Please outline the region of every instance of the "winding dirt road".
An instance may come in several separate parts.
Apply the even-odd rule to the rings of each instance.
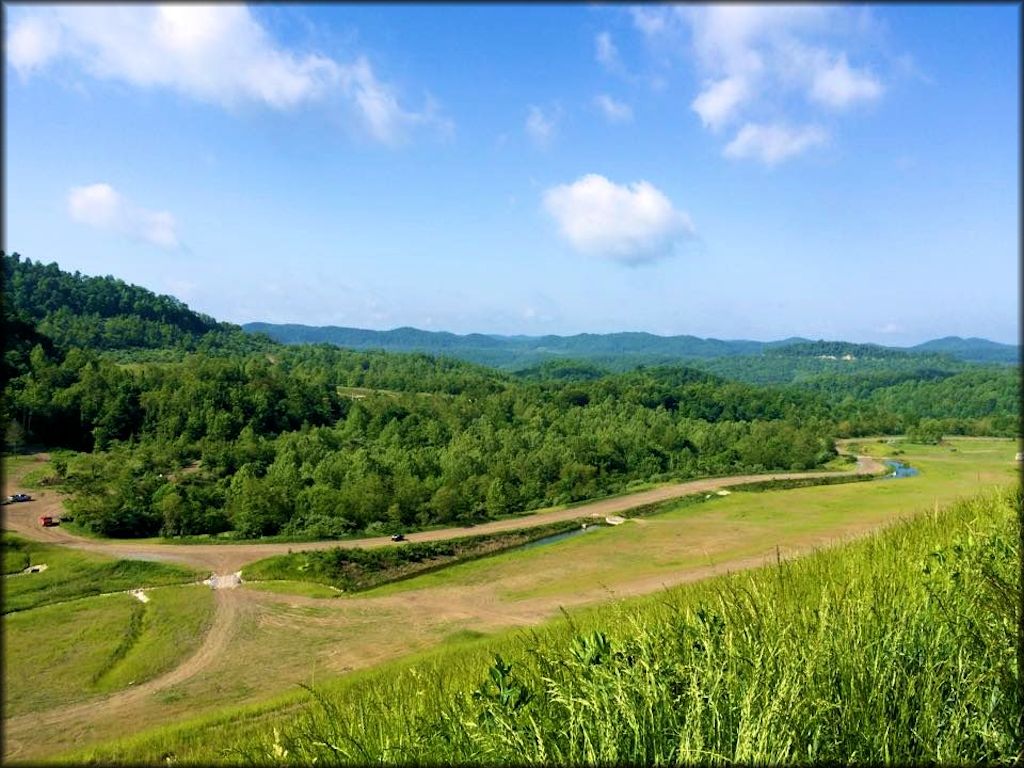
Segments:
[[[302,543],[178,544],[86,539],[58,527],[45,529],[37,523],[39,515],[62,515],[64,497],[52,488],[33,494],[33,501],[3,506],[3,528],[36,540],[122,558],[173,561],[210,571],[216,592],[214,617],[198,650],[174,669],[142,684],[101,697],[4,720],[4,760],[36,760],[51,750],[90,741],[93,727],[99,723],[132,722],[156,694],[181,685],[207,670],[212,674],[229,653],[244,620],[258,614],[268,604],[299,604],[316,602],[306,598],[238,590],[233,575],[249,562],[290,551],[345,547],[375,547],[392,545],[388,537]],[[479,525],[408,534],[409,541],[432,541],[530,527],[588,516],[605,517],[644,505],[748,483],[769,480],[822,478],[882,473],[886,468],[874,458],[860,456],[853,472],[793,472],[735,476],[689,481],[563,509],[542,512]],[[489,585],[465,587],[457,596],[448,588],[426,594],[397,594],[365,598],[355,595],[337,606],[353,617],[363,610],[394,611],[413,623],[436,626],[446,622],[473,619],[493,628],[533,624],[548,617],[553,609],[548,600],[502,605]],[[742,558],[694,569],[671,580],[680,583],[761,564],[764,556]],[[653,591],[668,585],[663,574],[608,591],[611,598]],[[17,485],[29,465],[5,477],[4,495],[23,490]],[[378,648],[379,659],[369,658],[358,660],[370,665],[396,654],[395,648]],[[52,747],[40,743],[39,734],[55,734]]]
[[[260,559],[293,551],[307,551],[340,547],[369,548],[393,545],[388,536],[357,539],[286,543],[188,544],[135,542],[128,540],[103,540],[78,537],[59,527],[43,528],[37,521],[41,515],[60,516],[63,512],[63,495],[53,489],[34,494],[33,501],[8,505],[3,508],[3,527],[29,538],[122,558],[169,561],[207,569],[221,577],[236,573],[246,565]],[[832,472],[792,472],[742,475],[687,481],[562,509],[534,513],[468,527],[458,527],[406,534],[409,542],[425,542],[466,537],[532,527],[584,517],[603,518],[642,506],[704,492],[755,482],[779,480],[840,477],[855,474],[876,474],[886,471],[885,466],[870,456],[858,456],[856,470]],[[20,473],[12,473],[11,477],[5,478],[4,496],[16,492]]]

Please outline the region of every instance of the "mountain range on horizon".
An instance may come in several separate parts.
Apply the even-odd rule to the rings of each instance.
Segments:
[[[791,337],[775,341],[725,340],[688,335],[662,336],[646,332],[584,333],[567,336],[553,335],[534,336],[471,333],[462,335],[444,331],[430,331],[409,327],[401,327],[385,331],[336,326],[316,326],[252,322],[241,325],[245,331],[265,334],[282,343],[303,344],[327,343],[349,348],[445,354],[499,367],[512,367],[562,359],[623,359],[638,363],[654,363],[774,354],[791,354],[838,358],[888,357],[910,355],[943,355],[963,362],[1017,364],[1020,359],[1020,347],[976,337],[949,336],[931,340],[909,347],[900,347]]]

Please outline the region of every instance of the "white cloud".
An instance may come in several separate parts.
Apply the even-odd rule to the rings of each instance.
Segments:
[[[556,108],[546,113],[543,109],[532,104],[528,110],[525,126],[526,133],[539,147],[548,147],[556,135],[560,116],[560,110]]]
[[[228,108],[251,102],[282,111],[303,104],[340,98],[352,110],[370,136],[385,143],[396,143],[407,128],[425,124],[444,129],[451,123],[440,119],[431,103],[422,112],[411,111],[400,104],[392,87],[378,79],[364,56],[344,63],[315,52],[293,51],[279,45],[245,5],[72,5],[26,9],[13,21],[7,43],[9,63],[24,76],[63,58],[95,78],[122,81],[141,88],[166,88],[193,99]]]
[[[147,242],[162,248],[170,250],[178,248],[180,244],[176,231],[176,222],[171,213],[164,211],[152,211],[136,206],[122,196],[109,184],[99,183],[86,186],[72,188],[68,195],[68,212],[72,220],[102,231],[112,232]]]
[[[14,27],[8,35],[7,46],[8,61],[24,76],[45,65],[56,56],[60,48],[60,28],[48,14],[36,16],[30,16]]]
[[[607,120],[612,123],[629,122],[633,121],[633,113],[632,108],[628,105],[618,101],[606,94],[600,94],[594,98],[594,102],[602,112]]]
[[[669,256],[680,243],[694,234],[694,227],[687,213],[675,209],[670,200],[649,182],[641,181],[626,185],[618,185],[597,174],[588,174],[571,184],[555,186],[544,193],[543,203],[546,210],[556,221],[562,235],[575,250],[586,255],[602,257],[630,265],[637,265]]]
[[[631,8],[633,24],[655,51],[687,51],[695,62],[701,84],[690,105],[707,129],[717,132],[744,125],[727,143],[726,153],[732,157],[752,157],[773,164],[824,143],[822,129],[796,131],[757,124],[770,114],[780,124],[799,116],[802,121],[822,107],[836,111],[881,98],[885,90],[883,80],[866,68],[850,66],[850,53],[839,46],[855,45],[875,28],[869,9],[857,10],[835,6],[715,4]]]
[[[649,38],[663,34],[671,25],[673,16],[670,9],[644,6],[630,8],[630,13],[635,27]]]
[[[738,74],[720,80],[707,86],[694,100],[691,105],[701,118],[705,126],[714,130],[718,130],[731,120],[749,96],[750,90],[746,79]]]
[[[595,38],[595,55],[598,62],[607,70],[611,72],[619,71],[621,68],[621,62],[618,51],[608,32],[601,32]]]
[[[754,159],[770,167],[799,154],[810,148],[826,144],[827,134],[821,127],[814,125],[792,128],[779,124],[761,124],[747,123],[739,131],[736,136],[724,149],[724,156],[735,159]]]
[[[865,70],[858,70],[850,68],[845,54],[840,54],[832,65],[815,72],[810,96],[816,101],[830,107],[842,109],[857,102],[877,100],[882,94],[883,88],[880,82]]]

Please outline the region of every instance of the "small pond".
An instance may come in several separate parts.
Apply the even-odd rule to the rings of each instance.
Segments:
[[[920,471],[915,468],[910,467],[896,460],[884,460],[884,462],[893,471],[886,475],[886,479],[910,477],[918,475]]]

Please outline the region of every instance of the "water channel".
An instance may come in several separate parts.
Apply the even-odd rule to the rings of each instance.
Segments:
[[[886,475],[884,479],[902,478],[915,476],[919,474],[919,470],[908,466],[899,461],[886,459],[884,462],[893,471]]]

